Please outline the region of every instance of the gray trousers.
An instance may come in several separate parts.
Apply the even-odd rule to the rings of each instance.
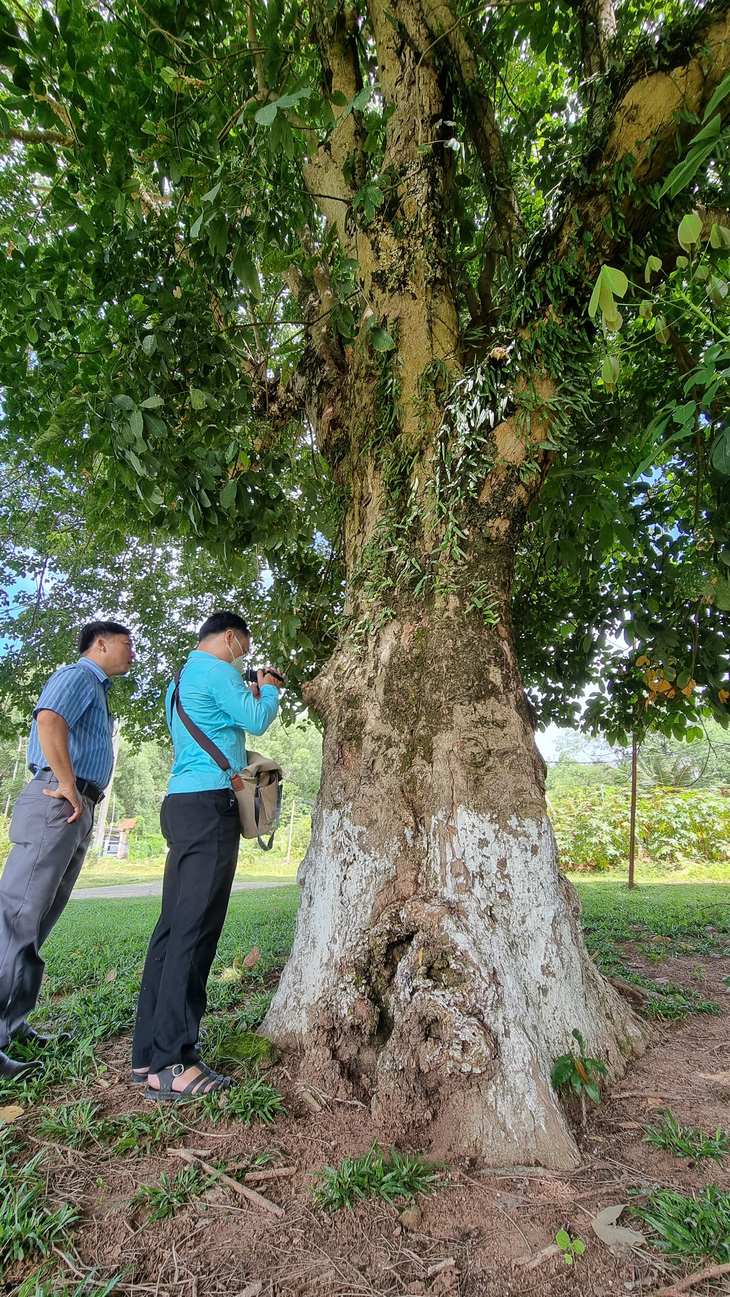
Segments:
[[[45,966],[40,949],[65,908],[83,863],[93,828],[93,806],[89,801],[81,819],[71,824],[66,822],[73,809],[67,800],[44,796],[43,789],[57,787],[57,780],[47,771],[30,781],[16,800],[9,833],[13,845],[0,880],[0,1050],[4,1050],[13,1035],[22,1034],[27,1026],[27,1017],[37,1002]]]

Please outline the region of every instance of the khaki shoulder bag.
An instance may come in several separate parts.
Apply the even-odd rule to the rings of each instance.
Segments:
[[[197,743],[229,777],[238,805],[242,836],[247,839],[257,839],[260,847],[266,852],[272,848],[281,809],[283,771],[276,762],[253,751],[246,751],[247,765],[239,772],[233,771],[228,760],[223,753],[188,716],[181,702],[179,685],[181,672],[177,672],[174,678],[175,687],[172,702],[182,723]],[[262,835],[269,835],[268,843],[263,840]]]

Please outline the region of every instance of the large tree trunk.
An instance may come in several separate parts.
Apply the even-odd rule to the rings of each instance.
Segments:
[[[614,1078],[623,1072],[625,1058],[645,1039],[640,1023],[596,970],[582,940],[578,895],[559,871],[555,843],[545,807],[544,775],[517,666],[508,614],[491,629],[455,595],[441,612],[405,609],[361,648],[343,648],[313,685],[308,699],[325,728],[322,788],[314,814],[312,842],[300,870],[301,902],[293,950],[263,1029],[283,1046],[303,1049],[304,1073],[325,1087],[369,1101],[375,1121],[388,1131],[428,1130],[437,1148],[472,1152],[494,1163],[569,1167],[577,1161],[577,1148],[549,1079],[553,1061],[570,1048],[572,1028],[580,1028],[590,1053],[605,1060]],[[492,577],[501,566],[507,587],[511,557],[496,554]]]

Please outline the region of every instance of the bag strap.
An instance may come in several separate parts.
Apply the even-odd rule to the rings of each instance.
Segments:
[[[179,670],[174,677],[174,689],[171,702],[176,708],[181,721],[193,738],[199,745],[232,780],[234,774],[230,763],[223,753],[194,722],[187,714],[181,702],[179,687],[181,673]],[[171,721],[172,719],[172,705],[171,707]]]
[[[267,845],[263,840],[258,832],[259,827],[260,809],[260,773],[256,778],[256,785],[254,795],[254,814],[258,843],[262,850],[267,851],[272,849],[274,838],[278,825],[281,811],[282,793],[282,781],[278,773],[276,775],[277,787],[276,816],[269,840]]]

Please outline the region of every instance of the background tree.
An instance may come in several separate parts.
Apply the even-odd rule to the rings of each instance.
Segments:
[[[643,2],[468,6],[456,0],[332,3],[102,7],[60,0],[57,8],[3,9],[4,134],[12,160],[1,182],[11,221],[4,227],[2,385],[14,571],[26,550],[42,553],[53,605],[68,571],[78,583],[81,520],[97,601],[106,569],[157,636],[182,566],[195,571],[203,550],[260,612],[290,674],[304,696],[324,725],[323,771],[294,949],[265,1025],[282,1042],[302,1047],[304,1072],[368,1099],[375,1117],[502,1161],[572,1164],[576,1148],[548,1080],[575,1027],[615,1072],[642,1032],[595,970],[581,941],[575,896],[559,876],[520,661],[544,716],[568,717],[592,675],[602,682],[593,723],[620,738],[647,723],[647,701],[663,725],[681,731],[702,707],[726,719],[727,397],[726,121],[730,112],[728,0],[699,6],[674,0],[660,18]],[[145,550],[119,582],[130,534]],[[162,552],[169,593],[151,588]]]

